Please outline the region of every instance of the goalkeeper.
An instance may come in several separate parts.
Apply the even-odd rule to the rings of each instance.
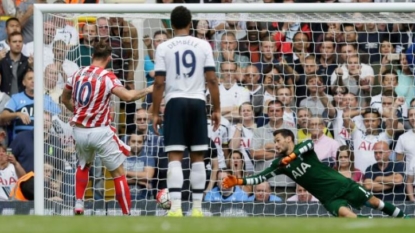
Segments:
[[[406,217],[402,210],[389,203],[386,203],[375,197],[361,186],[350,179],[345,177],[335,170],[320,162],[313,148],[313,143],[310,139],[296,145],[294,143],[294,135],[289,129],[280,129],[273,132],[276,150],[279,154],[283,155],[272,162],[271,166],[256,175],[244,178],[238,178],[234,176],[229,176],[223,180],[223,188],[229,188],[238,185],[254,185],[259,184],[274,176],[281,174],[287,175],[297,183],[302,186],[318,199],[333,216],[354,218],[358,216],[348,206],[358,209],[364,205],[374,209],[380,210],[389,215],[395,217]]]

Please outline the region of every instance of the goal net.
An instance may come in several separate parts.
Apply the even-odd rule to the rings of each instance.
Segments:
[[[382,200],[395,203],[409,214],[414,213],[414,205],[409,202],[414,200],[413,188],[415,161],[411,162],[415,137],[410,132],[415,125],[414,80],[412,69],[413,13],[390,11],[384,7],[378,11],[360,13],[356,4],[336,12],[323,5],[327,12],[322,12],[314,5],[315,12],[305,8],[311,6],[299,4],[297,13],[293,8],[285,13],[274,6],[275,13],[259,6],[237,5],[244,13],[224,13],[206,5],[206,14],[200,8],[193,15],[192,35],[207,40],[212,46],[220,88],[221,104],[223,116],[219,131],[213,133],[209,125],[209,137],[213,143],[206,157],[207,180],[203,208],[207,216],[330,216],[322,204],[313,196],[286,176],[279,175],[257,186],[241,186],[231,190],[222,189],[219,182],[230,173],[240,177],[258,173],[270,165],[275,155],[273,131],[279,128],[290,129],[296,136],[297,143],[309,138],[314,140],[316,153],[321,161],[345,176],[359,183]],[[43,56],[35,55],[36,68],[40,67],[36,58],[42,58],[42,71],[36,70],[35,83],[43,80],[45,86],[41,94],[46,93],[60,108],[60,114],[52,114],[51,125],[42,123],[45,131],[44,156],[44,207],[44,215],[73,215],[75,174],[77,159],[71,127],[68,122],[72,114],[60,103],[60,96],[66,79],[77,69],[91,64],[91,46],[99,40],[107,40],[113,49],[109,67],[128,89],[141,89],[152,84],[154,77],[154,56],[157,46],[173,36],[167,8],[140,13],[127,12],[123,5],[110,5],[123,8],[119,13],[87,13],[65,13],[65,6],[55,5],[62,13],[43,13]],[[164,215],[166,211],[157,206],[155,199],[157,192],[167,187],[166,183],[168,159],[164,152],[163,138],[153,134],[151,118],[151,95],[129,104],[114,98],[111,107],[113,124],[117,129],[118,137],[132,147],[132,154],[124,164],[132,196],[132,215]],[[99,159],[95,160],[89,176],[89,183],[85,196],[85,215],[121,215],[121,210],[116,201],[112,178]],[[185,213],[191,205],[191,190],[189,182],[190,160],[186,155],[183,161],[184,184],[182,194]],[[365,207],[358,213],[376,216],[384,216],[379,212]],[[104,12],[111,12],[108,5],[95,5]],[[299,170],[294,176],[308,175],[305,170]],[[373,4],[374,9],[380,9],[379,4]],[[164,107],[163,103],[159,115],[163,115]],[[145,5],[133,6],[132,11]]]

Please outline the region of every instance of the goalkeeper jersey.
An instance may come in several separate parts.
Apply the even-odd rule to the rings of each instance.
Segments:
[[[262,172],[252,177],[244,179],[247,184],[260,183],[273,176],[281,174],[285,174],[307,190],[323,203],[342,195],[346,191],[348,186],[354,181],[345,177],[335,170],[320,162],[314,150],[310,150],[297,156],[298,157],[285,167],[280,167],[279,165],[282,158],[278,158],[273,161],[270,167],[266,169]],[[311,140],[307,140],[302,143],[297,144],[293,151],[297,151]],[[255,179],[248,180],[253,177]]]

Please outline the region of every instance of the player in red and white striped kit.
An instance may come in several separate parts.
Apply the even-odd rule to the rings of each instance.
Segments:
[[[111,58],[111,46],[104,42],[99,42],[94,48],[91,65],[80,69],[68,80],[62,94],[62,102],[69,110],[74,112],[74,116],[71,120],[71,125],[74,127],[73,134],[76,144],[76,149],[79,162],[75,177],[76,181],[75,189],[76,201],[74,211],[76,215],[80,215],[84,213],[84,204],[83,200],[89,177],[89,167],[93,163],[95,155],[99,157],[114,179],[116,198],[121,208],[124,215],[129,215],[131,203],[130,198],[130,193],[126,179],[123,164],[125,157],[129,155],[130,148],[121,141],[120,141],[115,132],[115,128],[111,127],[110,110],[110,99],[112,94],[127,102],[134,101],[152,92],[152,86],[140,91],[125,89],[121,83],[113,73],[104,69]]]

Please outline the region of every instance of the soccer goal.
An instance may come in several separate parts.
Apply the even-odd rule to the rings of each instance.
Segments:
[[[282,117],[284,121],[279,127],[289,128],[298,133],[298,141],[311,135],[311,131],[330,136],[337,148],[321,147],[321,157],[330,166],[340,166],[335,160],[338,146],[354,144],[349,139],[341,137],[343,128],[335,124],[336,116],[323,115],[330,109],[326,103],[333,101],[333,109],[337,109],[347,92],[359,97],[361,106],[371,107],[370,98],[383,93],[382,78],[377,75],[391,65],[407,75],[408,79],[407,92],[400,90],[399,96],[405,95],[407,106],[415,94],[411,67],[402,65],[401,58],[412,43],[415,4],[409,3],[360,3],[317,4],[186,4],[193,14],[193,34],[209,41],[212,46],[217,64],[217,71],[222,87],[223,130],[209,135],[217,150],[217,158],[207,158],[208,179],[206,201],[203,205],[205,216],[330,216],[323,206],[285,177],[278,177],[259,187],[238,187],[237,191],[229,191],[233,197],[226,199],[217,187],[217,182],[228,170],[237,175],[253,174],[268,166],[271,160],[262,159],[255,150],[266,151],[273,138],[264,131],[259,132],[239,122],[255,123],[259,128],[274,120],[276,125]],[[74,203],[74,177],[76,166],[76,155],[68,121],[71,114],[59,102],[59,94],[64,86],[65,79],[79,67],[88,66],[91,61],[91,44],[108,36],[113,49],[111,68],[128,88],[141,89],[152,83],[154,75],[153,55],[156,46],[173,35],[169,19],[174,4],[62,4],[34,4],[34,28],[35,110],[34,116],[35,142],[35,190],[34,215],[71,215]],[[112,119],[120,137],[135,148],[133,159],[126,161],[125,166],[131,186],[133,215],[162,215],[166,212],[154,201],[158,191],[166,188],[167,157],[163,152],[163,140],[151,134],[151,116],[144,110],[135,110],[151,107],[151,100],[147,98],[133,104],[126,104],[116,99],[112,101]],[[97,160],[90,172],[90,180],[86,195],[86,215],[120,215],[121,211],[116,202],[114,188],[107,172]],[[355,164],[364,176],[359,179],[364,182],[365,167],[376,163],[370,143],[363,153],[354,143]],[[410,213],[414,213],[414,206],[401,197],[406,192],[404,187],[399,195],[386,190],[375,190],[377,194],[390,198]],[[60,113],[45,121],[47,107],[41,97],[47,93],[61,108]],[[190,204],[189,159],[185,159],[184,183],[185,212]],[[276,99],[288,110],[279,117],[268,114],[270,102]],[[363,214],[382,216],[380,212],[363,209]],[[241,112],[247,101],[252,103],[246,116]],[[311,90],[319,100],[327,97],[328,101],[308,99]],[[321,121],[312,124],[312,115],[316,115]],[[245,135],[237,134],[239,128],[246,130]],[[298,112],[307,108],[306,117]],[[405,185],[404,181],[387,186]],[[355,171],[345,171],[345,175],[353,175]],[[260,89],[263,94],[254,94]],[[137,159],[144,154],[146,159]],[[313,84],[318,90],[313,92]]]

